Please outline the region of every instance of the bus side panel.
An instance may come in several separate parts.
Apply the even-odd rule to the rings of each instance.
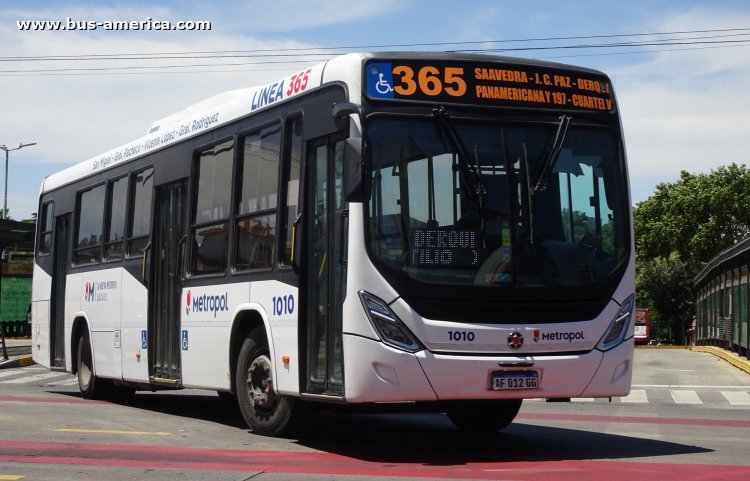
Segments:
[[[76,311],[66,309],[66,321],[68,312],[74,312],[79,311],[85,314],[90,323],[91,341],[94,357],[95,374],[102,377],[118,379],[122,378],[121,357],[121,322],[120,318],[122,291],[122,269],[118,268],[94,271],[69,276],[69,280],[77,277],[79,289],[75,289],[74,284],[69,282],[66,297],[70,298],[74,296],[78,299],[79,307]],[[72,324],[66,328],[66,332],[70,332]]]
[[[246,302],[249,297],[250,287],[248,283],[206,286],[192,286],[182,290],[180,306],[181,378],[184,387],[227,390],[231,387],[231,378],[229,358],[230,337],[232,320],[237,312],[236,307]]]
[[[40,267],[34,263],[32,290],[32,357],[35,363],[47,368],[51,368],[50,349],[50,295],[52,283],[52,278]]]
[[[298,288],[278,281],[255,282],[251,287],[251,299],[262,306],[267,316],[271,335],[271,353],[275,353],[275,358],[271,360],[275,368],[275,380],[277,389],[281,394],[299,395],[299,370],[301,353],[299,353],[298,338],[298,325],[299,305]],[[289,363],[283,363],[284,355],[289,357]]]
[[[148,382],[149,378],[148,359],[147,315],[148,309],[148,289],[126,270],[122,274],[121,332],[122,374],[124,380],[143,382]]]

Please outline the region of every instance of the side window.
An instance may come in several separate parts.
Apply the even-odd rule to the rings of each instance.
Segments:
[[[194,244],[194,254],[192,258],[192,272],[196,274],[217,273],[226,271],[229,233],[229,224],[232,170],[234,150],[234,142],[230,140],[205,151],[200,152],[196,162],[195,177],[197,195],[193,215],[192,232]]]
[[[287,149],[288,155],[285,192],[286,201],[284,209],[284,218],[281,222],[285,230],[282,258],[283,264],[291,265],[293,244],[293,227],[299,211],[299,195],[302,147],[302,119],[296,119],[291,122],[289,132]]]
[[[104,259],[105,261],[122,259],[124,252],[125,226],[127,207],[127,191],[128,177],[123,177],[108,184],[108,204],[109,208],[107,218],[107,234],[105,240]]]
[[[243,148],[239,176],[239,190],[237,200],[237,237],[235,259],[235,266],[238,270],[255,269],[272,269],[275,260],[276,232],[276,212],[278,200],[278,177],[280,157],[281,125],[278,124],[246,136],[242,141]]]
[[[54,209],[54,202],[49,202],[44,204],[43,204],[41,212],[41,219],[39,219],[40,225],[40,237],[38,241],[38,253],[41,255],[45,255],[50,254],[52,248]]]
[[[74,255],[74,264],[77,265],[96,263],[100,261],[105,199],[105,185],[103,184],[90,190],[79,193],[77,205],[78,206],[77,217],[78,221],[77,232]]]
[[[142,256],[148,241],[151,225],[151,219],[153,188],[153,167],[136,173],[131,176],[133,193],[130,199],[130,210],[132,218],[128,231],[128,256]]]

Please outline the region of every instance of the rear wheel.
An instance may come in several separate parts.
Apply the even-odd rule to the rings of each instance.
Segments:
[[[483,434],[492,433],[507,427],[515,418],[522,404],[522,399],[511,399],[509,400],[470,402],[458,402],[452,405],[447,409],[446,413],[448,417],[455,426],[464,431]]]
[[[269,350],[263,329],[255,329],[244,341],[239,356],[236,373],[236,390],[238,403],[244,419],[253,432],[262,435],[276,436],[288,434],[293,430],[299,417],[299,404],[296,399],[280,395],[275,389]]]
[[[77,365],[77,373],[79,388],[83,398],[88,399],[99,399],[105,397],[109,390],[111,384],[108,380],[99,378],[95,374],[92,350],[88,333],[84,333],[79,339]]]

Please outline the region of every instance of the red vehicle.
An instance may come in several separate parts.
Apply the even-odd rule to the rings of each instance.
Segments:
[[[644,345],[649,343],[651,339],[650,326],[649,313],[647,308],[635,308],[635,333],[634,338],[636,344]]]

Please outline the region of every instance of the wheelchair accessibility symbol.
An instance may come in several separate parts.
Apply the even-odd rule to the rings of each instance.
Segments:
[[[392,67],[391,63],[370,63],[367,68],[367,93],[369,97],[379,99],[394,99],[394,93]]]
[[[384,95],[388,93],[393,91],[393,89],[389,83],[383,78],[384,74],[383,73],[379,73],[379,79],[375,87],[378,92],[379,93]]]

